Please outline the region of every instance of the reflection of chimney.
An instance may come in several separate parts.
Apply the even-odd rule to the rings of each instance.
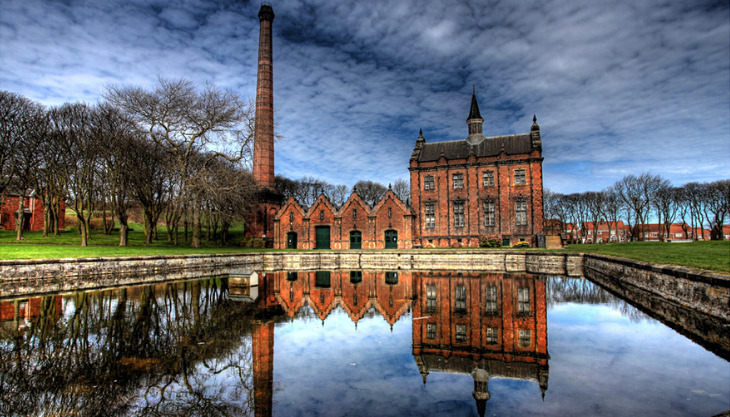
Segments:
[[[253,344],[252,348],[253,352],[254,388],[254,408],[256,417],[263,416],[272,416],[273,392],[273,371],[274,349],[274,322],[257,324],[253,333]]]
[[[254,150],[254,160],[253,173],[256,184],[263,187],[274,187],[274,134],[273,111],[273,68],[272,45],[272,25],[274,18],[273,8],[267,4],[262,4],[259,12],[260,26],[258,64],[255,121]]]

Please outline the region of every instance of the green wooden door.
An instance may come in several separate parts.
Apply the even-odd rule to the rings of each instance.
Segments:
[[[287,248],[290,249],[296,249],[297,247],[297,234],[294,232],[288,232],[287,235]]]
[[[361,249],[362,247],[362,235],[360,231],[353,231],[351,232],[350,233],[350,249]]]
[[[385,233],[385,249],[397,249],[397,231],[395,230],[386,230]]]
[[[315,249],[330,249],[330,226],[315,226]]]

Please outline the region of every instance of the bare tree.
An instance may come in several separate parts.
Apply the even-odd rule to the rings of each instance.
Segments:
[[[670,236],[671,229],[671,225],[676,217],[681,201],[681,196],[682,190],[678,188],[672,187],[666,182],[661,184],[660,187],[656,193],[654,203],[662,229],[660,231],[660,240],[664,241],[665,236]]]
[[[582,199],[584,200],[587,211],[588,218],[591,220],[592,226],[592,235],[593,233],[592,243],[598,243],[598,229],[600,221],[605,218],[604,210],[605,198],[604,194],[600,192],[594,192],[590,191],[582,194]]]
[[[50,111],[53,129],[52,133],[62,149],[62,160],[58,167],[60,177],[70,204],[73,208],[79,221],[79,229],[81,233],[81,246],[88,246],[89,232],[89,219],[94,209],[93,193],[99,185],[94,183],[99,179],[97,174],[99,151],[99,144],[95,139],[90,130],[92,109],[84,104],[65,104]]]
[[[615,187],[610,187],[602,191],[604,202],[603,210],[605,214],[608,226],[609,243],[612,235],[611,233],[614,226],[617,230],[615,232],[617,237],[619,233],[618,226],[619,216],[622,208],[622,204],[620,196]]]
[[[723,227],[724,223],[730,214],[730,180],[719,180],[706,185],[703,195],[704,204],[705,208],[704,212],[705,218],[711,230],[710,235],[711,240],[723,240]]]
[[[192,161],[197,153],[206,153],[212,159],[223,158],[233,161],[240,161],[248,151],[253,134],[252,127],[252,109],[231,91],[223,91],[210,84],[198,93],[190,80],[168,80],[160,78],[157,86],[152,92],[136,86],[109,87],[105,98],[131,116],[142,131],[146,133],[150,139],[160,145],[171,155],[182,182],[181,191],[186,193],[188,184],[195,181],[196,176],[205,174],[200,170],[194,171]],[[193,192],[190,198],[192,214],[193,235],[191,246],[196,248],[201,246],[201,235],[200,222],[202,198]],[[202,164],[202,171],[206,168],[208,164]]]
[[[399,199],[405,203],[410,203],[410,182],[406,180],[402,179],[397,179],[392,185],[393,192],[397,195]]]
[[[27,111],[32,105],[31,101],[20,95],[6,91],[0,91],[0,205],[2,204],[5,193],[13,177],[17,160],[13,157],[16,151],[16,146],[21,140],[23,136],[22,132],[26,123],[21,123],[27,116]]]
[[[365,202],[371,206],[374,206],[384,195],[388,189],[381,184],[368,180],[359,180],[354,186],[358,194]]]
[[[132,158],[134,150],[142,139],[137,138],[134,124],[116,108],[104,102],[97,109],[92,118],[92,133],[100,145],[100,161],[103,167],[101,171],[103,188],[101,199],[109,198],[112,204],[112,209],[120,223],[120,246],[128,246],[128,222],[132,193],[132,177],[137,166],[137,161]]]
[[[3,126],[2,130],[13,136],[10,140],[13,144],[11,151],[9,164],[11,169],[9,176],[10,183],[18,194],[18,205],[16,227],[16,240],[24,240],[23,232],[25,227],[25,198],[35,183],[35,178],[38,167],[41,163],[42,156],[37,150],[45,139],[49,132],[49,124],[47,115],[42,106],[27,99],[19,96],[7,97],[0,95],[0,107],[3,103],[13,108],[0,111],[12,110],[7,120],[0,122]],[[11,122],[14,126],[5,126]]]
[[[130,156],[137,164],[129,179],[135,198],[142,207],[144,215],[144,222],[146,243],[151,244],[156,225],[169,200],[168,185],[174,172],[169,163],[170,156],[161,146],[154,142],[139,139],[134,141],[134,145],[130,150]]]

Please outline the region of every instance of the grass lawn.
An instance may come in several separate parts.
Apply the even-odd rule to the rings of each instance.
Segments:
[[[602,254],[638,260],[658,264],[670,264],[729,273],[730,269],[730,241],[699,241],[687,243],[639,242],[630,242],[607,244],[583,244],[571,245],[559,251],[566,252],[577,252]]]
[[[158,227],[159,239],[148,246],[144,241],[144,233],[141,225],[131,223],[132,230],[129,234],[129,247],[118,247],[119,236],[117,231],[108,236],[99,231],[92,231],[88,247],[80,247],[80,236],[74,228],[69,228],[59,236],[43,237],[41,232],[29,232],[24,234],[26,240],[22,242],[15,241],[15,231],[0,230],[0,259],[41,259],[64,258],[174,255],[224,253],[238,253],[271,249],[242,248],[238,244],[244,236],[241,226],[230,231],[230,244],[223,247],[202,238],[202,248],[196,249],[190,248],[190,243],[184,241],[181,232],[178,247],[167,241],[166,228]],[[632,242],[609,244],[594,244],[572,245],[557,251],[568,252],[597,253],[661,264],[670,264],[730,273],[730,241],[713,241],[709,242],[674,243],[650,242]],[[536,251],[543,249],[528,249]]]
[[[14,231],[0,230],[0,259],[41,259],[64,258],[95,257],[146,256],[223,253],[237,253],[251,251],[261,251],[266,249],[243,248],[238,245],[244,235],[241,227],[229,232],[229,246],[221,246],[205,239],[204,231],[200,249],[190,248],[191,231],[188,235],[188,243],[183,240],[182,229],[179,236],[179,246],[167,241],[167,232],[164,226],[158,228],[159,239],[148,246],[145,242],[142,224],[129,224],[132,229],[129,234],[129,247],[119,247],[119,232],[114,230],[109,236],[99,231],[92,230],[88,247],[80,247],[81,238],[75,228],[68,228],[58,236],[43,237],[41,232],[24,232],[25,241],[19,242],[15,240],[16,235]]]

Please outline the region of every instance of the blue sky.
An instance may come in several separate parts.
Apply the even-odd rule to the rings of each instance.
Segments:
[[[292,178],[310,176],[350,186],[362,178],[385,183],[408,178],[408,161],[420,128],[428,142],[465,138],[472,87],[476,88],[486,136],[528,132],[535,113],[543,135],[544,187],[563,193],[602,189],[629,173],[650,172],[664,176],[674,184],[730,178],[730,7],[727,1],[661,1],[657,0],[600,2],[587,0],[542,1],[366,1],[284,0],[271,2],[276,15],[273,26],[275,110],[279,133],[285,138],[276,144],[276,172]],[[109,84],[154,85],[158,76],[190,79],[202,87],[208,81],[247,97],[255,96],[259,2],[183,0],[172,1],[0,0],[0,89],[12,91],[47,105],[78,101],[97,102]]]

